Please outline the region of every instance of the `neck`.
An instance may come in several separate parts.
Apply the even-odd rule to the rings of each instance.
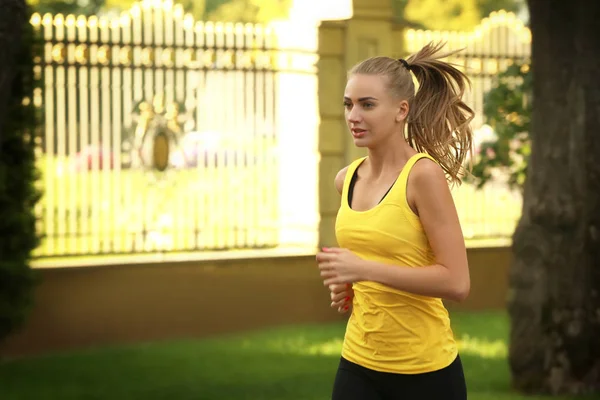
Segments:
[[[391,169],[395,170],[403,167],[410,157],[417,153],[405,140],[402,136],[398,135],[393,138],[394,139],[375,147],[368,149],[368,154],[369,168],[372,175],[377,176]]]

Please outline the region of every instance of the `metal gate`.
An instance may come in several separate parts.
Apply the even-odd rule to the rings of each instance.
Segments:
[[[38,207],[39,229],[44,237],[36,256],[107,254],[273,247],[279,245],[282,226],[280,189],[282,161],[281,130],[282,85],[288,77],[315,76],[315,51],[281,48],[277,31],[269,26],[198,22],[171,2],[143,1],[116,19],[52,15],[34,15],[31,21],[43,42],[43,49],[35,58],[35,73],[41,84],[34,97],[44,117],[37,164],[41,172],[44,196]]]

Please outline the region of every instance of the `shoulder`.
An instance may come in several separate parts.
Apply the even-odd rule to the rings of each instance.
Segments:
[[[420,208],[437,208],[442,203],[452,203],[452,199],[449,185],[444,171],[438,163],[428,158],[422,158],[416,162],[411,171],[408,180],[408,184],[410,188],[409,194],[410,194],[409,202],[415,206],[417,214]]]
[[[342,194],[343,188],[344,183],[347,172],[349,168],[349,166],[345,166],[347,167],[342,168],[336,175],[334,182],[335,187],[339,194]]]
[[[362,162],[366,160],[366,156],[355,160],[350,164],[340,170],[336,175],[334,182],[336,189],[340,195],[342,194],[344,182],[349,169],[355,170]]]
[[[414,164],[409,177],[415,184],[429,186],[442,184],[447,187],[448,186],[446,176],[442,168],[438,163],[427,157],[423,157]]]

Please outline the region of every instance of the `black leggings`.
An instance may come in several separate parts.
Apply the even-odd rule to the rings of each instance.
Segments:
[[[333,390],[332,400],[467,400],[467,390],[461,361],[459,356],[447,367],[440,370],[426,373],[410,375],[374,371],[351,362],[342,357],[338,369]]]

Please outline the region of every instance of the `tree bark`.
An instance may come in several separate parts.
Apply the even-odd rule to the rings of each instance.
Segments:
[[[532,36],[533,107],[532,126],[532,151],[524,193],[523,213],[513,238],[514,261],[511,269],[509,307],[511,322],[510,365],[515,389],[528,393],[579,394],[600,391],[600,77],[600,2],[583,0],[529,0]]]

